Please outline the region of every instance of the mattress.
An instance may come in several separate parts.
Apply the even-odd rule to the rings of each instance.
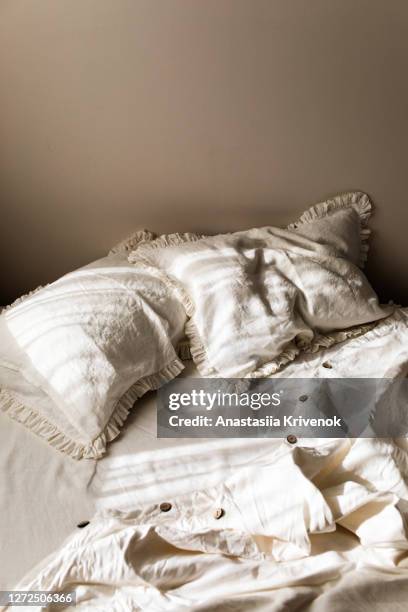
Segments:
[[[89,520],[96,511],[111,508],[128,511],[145,502],[158,502],[176,493],[181,495],[217,484],[240,465],[257,460],[268,452],[273,441],[266,439],[222,439],[218,440],[156,439],[156,412],[155,391],[139,400],[120,437],[112,443],[106,456],[99,461],[87,460],[77,461],[56,451],[21,425],[0,414],[0,567],[0,589],[10,589],[35,565],[59,546],[81,521]],[[302,377],[330,376],[385,377],[403,376],[408,374],[408,309],[401,310],[366,334],[314,354],[304,355],[282,371],[279,376]],[[182,376],[198,376],[193,366],[189,364]],[[332,365],[329,370],[322,365],[328,362]]]

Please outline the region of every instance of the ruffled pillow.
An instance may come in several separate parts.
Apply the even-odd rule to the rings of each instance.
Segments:
[[[7,340],[0,352],[0,364],[22,374],[27,381],[44,392],[50,400],[36,407],[26,405],[8,388],[0,388],[0,409],[48,441],[51,445],[75,458],[98,458],[104,454],[107,443],[118,435],[129,411],[138,397],[177,376],[184,367],[177,353],[184,331],[186,316],[184,309],[162,281],[145,270],[137,270],[127,262],[127,250],[123,243],[108,256],[63,277],[51,284],[19,299],[0,315],[0,335]],[[154,236],[150,231],[136,233],[127,244],[134,246]]]
[[[380,306],[376,295],[359,268],[366,258],[368,233],[367,223],[371,208],[368,196],[359,192],[345,194],[312,207],[302,215],[298,222],[285,229],[267,227],[211,237],[202,237],[192,234],[174,234],[143,244],[129,255],[129,261],[154,273],[170,287],[183,305],[189,318],[186,328],[192,356],[202,375],[227,377],[261,377],[273,374],[304,350],[312,351],[367,331],[368,327],[392,312],[392,308]]]

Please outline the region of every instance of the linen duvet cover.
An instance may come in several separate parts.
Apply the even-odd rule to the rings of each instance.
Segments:
[[[34,569],[16,588],[51,590],[74,590],[80,610],[175,610],[305,610],[313,612],[355,610],[405,610],[408,593],[408,545],[406,529],[407,508],[408,448],[404,440],[343,440],[300,439],[293,445],[284,440],[222,440],[159,450],[152,438],[152,450],[139,453],[125,435],[111,454],[98,461],[93,486],[98,513],[84,529],[76,531],[59,550]],[[408,310],[402,308],[364,334],[317,353],[305,355],[279,375],[303,377],[329,376],[385,377],[390,380],[408,375]],[[115,492],[106,498],[105,487],[115,473]],[[323,367],[329,361],[331,369]]]
[[[191,493],[161,504],[145,504],[130,512],[107,511],[96,516],[87,527],[73,535],[62,548],[17,587],[26,590],[76,591],[76,609],[108,611],[141,610],[152,612],[187,610],[342,610],[388,610],[405,611],[408,591],[408,561],[403,509],[408,493],[404,479],[407,475],[402,454],[392,443],[371,440],[322,442],[312,440],[294,448],[283,442],[272,443],[257,462],[239,468],[220,485]]]

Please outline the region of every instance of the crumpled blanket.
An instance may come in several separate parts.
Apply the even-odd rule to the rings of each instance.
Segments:
[[[408,594],[408,540],[406,526],[408,514],[408,449],[391,440],[299,439],[294,446],[285,440],[270,440],[270,451],[239,467],[220,484],[158,503],[145,503],[130,512],[106,510],[97,514],[87,527],[74,533],[59,550],[48,558],[18,585],[16,589],[57,591],[75,589],[78,610],[118,611],[143,610],[150,612],[227,610],[277,612],[283,610],[332,611],[405,611]]]

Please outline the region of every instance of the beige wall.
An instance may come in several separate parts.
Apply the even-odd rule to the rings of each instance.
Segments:
[[[402,0],[1,0],[0,5],[0,114],[1,298],[4,302],[98,256],[134,228],[148,227],[161,232],[190,230],[217,231],[290,221],[307,205],[346,189],[360,189],[369,192],[377,207],[369,277],[384,298],[408,302],[407,209],[408,152],[408,1]]]

